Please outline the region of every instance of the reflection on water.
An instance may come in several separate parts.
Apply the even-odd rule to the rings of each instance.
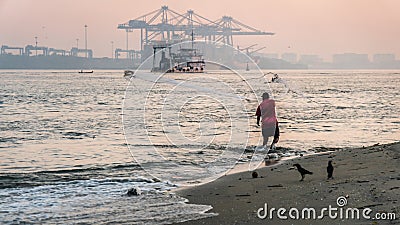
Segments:
[[[108,164],[112,162],[128,162],[132,160],[127,153],[124,143],[123,133],[121,129],[121,103],[126,82],[111,72],[103,72],[88,76],[83,76],[73,72],[57,73],[38,71],[19,71],[17,72],[1,72],[2,81],[0,85],[2,93],[0,101],[3,101],[2,107],[0,131],[0,149],[1,167],[3,172],[19,170],[28,171],[48,169],[59,169],[92,164]]]
[[[298,73],[290,72],[281,75],[289,80],[295,90],[301,90],[302,99],[296,99],[297,93],[282,95],[282,101],[278,101],[279,115],[282,124],[283,136],[281,144],[296,147],[312,148],[317,146],[340,147],[370,145],[378,142],[383,143],[399,140],[399,119],[398,115],[399,107],[399,89],[400,77],[398,73],[387,71],[358,71],[354,72],[342,71],[335,71],[322,74],[311,71]],[[305,114],[303,102],[310,107],[309,111]],[[314,104],[316,109],[312,108]]]
[[[169,205],[165,210],[176,207],[182,212],[182,218],[192,218],[210,216],[202,213],[210,206],[194,206],[182,204],[186,200],[165,195],[165,191],[175,187],[171,183],[136,180],[146,175],[136,163],[127,148],[122,123],[122,106],[127,83],[121,71],[97,71],[92,74],[79,74],[72,71],[53,72],[49,71],[1,71],[0,92],[0,179],[3,184],[0,189],[0,220],[10,223],[25,222],[71,223],[74,217],[83,222],[100,222],[112,215],[121,215],[135,212],[146,216],[138,221],[121,216],[119,222],[141,223],[150,218],[171,222],[173,215],[163,212],[148,214],[139,206],[145,203],[151,208]],[[252,82],[249,88],[233,73],[206,73],[190,79],[201,88],[195,91],[184,85],[171,95],[171,87],[165,83],[156,84],[149,93],[143,80],[135,81],[137,96],[148,92],[146,132],[135,132],[135,142],[129,142],[130,146],[140,150],[145,154],[156,148],[165,158],[178,161],[184,166],[199,165],[205,162],[211,162],[229,147],[237,146],[251,149],[260,144],[260,134],[254,114],[262,93],[270,88],[277,103],[277,111],[281,129],[281,138],[278,145],[285,154],[301,150],[317,149],[321,147],[335,147],[358,146],[399,141],[400,75],[397,71],[276,71],[286,83],[267,83],[270,77]],[[151,193],[148,197],[126,199],[124,195],[126,189],[136,185]],[[130,105],[124,112],[140,112],[143,99],[134,99],[138,103]],[[143,123],[135,123],[133,118],[129,124],[133,131],[144,130]],[[232,94],[244,97],[233,101],[222,101]],[[71,211],[60,212],[66,207],[70,207]],[[215,82],[216,78],[222,81],[221,85]],[[171,77],[181,81],[186,80],[178,77]],[[252,76],[243,72],[242,77]],[[232,138],[233,129],[237,138]],[[131,118],[141,115],[130,114]],[[27,203],[34,202],[35,208]],[[90,213],[80,213],[84,209]],[[177,104],[182,106],[176,111]]]
[[[59,169],[78,166],[129,162],[133,161],[126,147],[122,128],[121,115],[124,92],[128,83],[121,75],[119,71],[105,71],[87,75],[66,71],[57,74],[47,71],[22,71],[12,72],[2,71],[1,94],[0,98],[1,106],[0,143],[0,167],[3,172],[12,171],[33,171],[47,169]],[[261,93],[270,87],[277,102],[277,110],[282,134],[279,146],[305,150],[320,146],[330,147],[359,146],[398,140],[399,128],[399,74],[389,71],[322,71],[279,71],[279,76],[287,82],[288,87],[280,83],[267,83],[262,79],[251,87],[256,93]],[[158,91],[158,97],[168,97],[164,104],[159,104],[162,99],[147,106],[153,108],[147,112],[149,134],[154,144],[172,144],[164,139],[173,132],[181,132],[183,139],[174,144],[193,144],[189,140],[196,140],[201,134],[210,134],[203,143],[209,144],[210,138],[214,138],[212,144],[224,146],[229,139],[226,131],[230,128],[227,122],[230,118],[226,111],[236,112],[244,110],[240,106],[222,105],[217,98],[223,98],[203,92],[205,96],[193,99],[191,91],[171,95],[169,84],[158,84],[151,93]],[[258,103],[248,87],[239,82],[237,76],[229,73],[223,73],[217,78],[222,80],[232,89],[225,92],[238,93],[252,100],[245,105],[250,125],[247,131],[250,135],[248,145],[257,145],[259,140],[258,129],[255,125],[254,110]],[[172,111],[174,104],[169,103],[180,100],[186,101],[178,115],[173,114],[179,121],[179,129],[168,129],[168,123],[175,122],[165,119],[160,122],[161,116],[156,113]],[[202,74],[207,78],[191,81],[207,87],[207,82],[212,82],[216,74]],[[145,140],[148,134],[136,134]],[[140,92],[140,81],[136,81]],[[160,125],[165,126],[164,130],[160,129]],[[171,98],[179,95],[180,99]]]

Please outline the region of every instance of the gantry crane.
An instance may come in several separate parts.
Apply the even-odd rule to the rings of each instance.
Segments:
[[[233,36],[240,35],[272,35],[275,33],[261,31],[245,24],[229,16],[224,16],[220,19],[214,21],[206,18],[196,13],[192,10],[188,10],[186,13],[182,14],[168,8],[168,6],[162,6],[161,8],[153,11],[122,24],[118,24],[118,28],[127,31],[127,44],[128,42],[128,33],[136,30],[140,30],[140,51],[142,52],[146,45],[153,45],[160,42],[167,43],[171,43],[175,41],[190,40],[193,35],[197,38],[213,41],[218,41],[230,45],[234,45]]]

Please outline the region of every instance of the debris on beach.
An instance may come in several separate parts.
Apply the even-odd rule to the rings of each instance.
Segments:
[[[142,191],[137,187],[132,187],[134,188],[130,188],[127,193],[128,196],[137,196],[142,194]]]

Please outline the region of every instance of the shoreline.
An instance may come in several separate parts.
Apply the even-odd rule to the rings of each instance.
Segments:
[[[334,152],[327,152],[320,154],[315,154],[284,160],[272,166],[264,166],[257,169],[258,177],[253,179],[250,172],[231,173],[209,183],[180,189],[176,191],[178,195],[187,199],[192,204],[212,205],[213,209],[208,213],[215,213],[219,215],[203,219],[183,222],[179,224],[313,224],[400,224],[400,170],[396,166],[400,165],[400,141],[391,144],[373,145],[368,147],[352,148],[343,148]],[[344,210],[350,208],[362,210],[366,208],[373,210],[369,215],[375,217],[378,213],[382,213],[389,217],[395,216],[396,220],[369,220],[360,216],[356,218],[341,218],[331,219],[326,212],[322,219],[301,219],[297,220],[289,218],[285,220],[277,218],[276,210],[272,220],[269,216],[261,220],[256,213],[267,204],[269,210],[273,208],[284,208],[288,210],[294,207],[300,209],[310,207],[315,208],[318,216],[321,209],[330,206],[339,208],[336,201],[340,196],[345,196],[348,204],[343,206]],[[313,175],[306,175],[304,181],[300,181],[300,174],[293,167],[293,163],[299,163],[303,167],[313,172]],[[327,180],[326,166],[329,160],[333,161],[334,170],[333,179]]]

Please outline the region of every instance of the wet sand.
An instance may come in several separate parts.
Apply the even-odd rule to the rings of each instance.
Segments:
[[[213,182],[179,191],[178,194],[188,199],[190,203],[212,205],[213,209],[209,212],[218,213],[218,216],[208,218],[195,221],[188,221],[180,224],[314,224],[400,224],[400,142],[397,143],[350,149],[343,149],[333,152],[302,157],[286,161],[281,164],[270,167],[257,168],[258,178],[252,178],[251,172],[245,172],[224,176]],[[285,215],[289,217],[288,212],[293,206],[301,212],[302,208],[310,207],[315,208],[318,217],[322,208],[326,208],[330,205],[339,209],[357,208],[360,212],[360,219],[347,219],[344,213],[341,220],[340,214],[336,215],[340,217],[332,220],[325,211],[323,219],[302,219],[298,220],[290,219],[284,220],[277,218],[276,209],[272,218],[260,219],[257,215],[258,209],[265,206],[267,202],[269,211],[272,207],[277,208],[283,207],[287,210]],[[364,208],[369,208],[373,211],[367,215],[373,217],[378,213],[396,213],[396,220],[365,220],[361,214]],[[306,175],[304,181],[300,181],[300,173],[292,167],[294,163],[298,163],[303,167],[313,172],[313,175]],[[333,179],[327,180],[326,168],[329,160],[333,161],[334,170]],[[347,205],[338,208],[337,200],[341,195],[347,199]],[[259,213],[263,215],[264,210]]]

